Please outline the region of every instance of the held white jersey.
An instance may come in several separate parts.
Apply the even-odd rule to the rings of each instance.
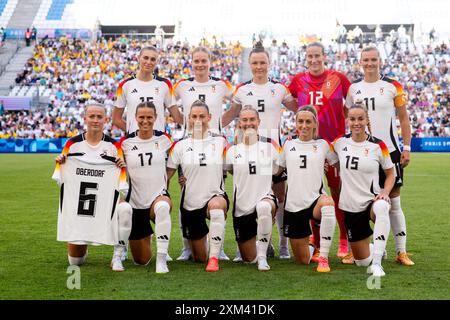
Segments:
[[[349,134],[337,139],[333,143],[333,148],[339,158],[340,174],[342,183],[339,201],[339,208],[345,211],[352,212],[360,212],[364,211],[378,193],[380,193],[379,178],[379,168],[386,170],[394,167],[387,148],[383,141],[371,136],[363,142],[354,142]]]
[[[97,244],[114,245],[118,243],[118,216],[116,210],[119,200],[119,186],[121,170],[112,161],[99,158],[95,161],[82,156],[73,156],[69,155],[65,163],[61,165],[60,186],[60,198],[58,220],[57,240],[80,244]]]
[[[261,137],[258,142],[251,145],[246,145],[242,143],[232,146],[227,150],[226,157],[226,161],[227,169],[232,169],[233,173],[233,192],[234,210],[233,215],[237,217],[250,214],[255,211],[257,202],[273,193],[272,188],[272,175],[279,171],[277,166],[280,148],[273,140]]]
[[[280,125],[282,104],[287,103],[294,100],[288,89],[285,85],[269,79],[267,83],[260,85],[250,81],[240,85],[236,89],[233,95],[233,102],[242,106],[251,105],[258,111],[261,122],[259,128],[260,135],[268,137],[280,144]]]
[[[367,108],[369,116],[371,129],[371,134],[385,142],[390,152],[397,150],[400,151],[398,133],[396,123],[396,108],[406,105],[406,95],[400,83],[384,76],[381,79],[373,83],[369,83],[363,80],[359,80],[350,86],[346,101],[346,106],[349,107],[355,103],[363,103]]]
[[[297,138],[285,142],[280,158],[279,166],[287,168],[287,191],[285,203],[285,210],[292,212],[297,212],[309,208],[320,195],[325,193],[323,186],[324,166],[326,160],[331,164],[335,164],[338,160],[331,147],[328,142],[322,139],[312,140],[304,142]]]
[[[223,104],[225,99],[230,98],[233,92],[233,86],[227,81],[212,77],[205,83],[196,82],[194,78],[184,79],[176,83],[174,87],[174,92],[176,99],[180,101],[183,108],[184,120],[185,125],[188,123],[187,118],[190,112],[191,105],[197,100],[204,101],[208,106],[211,114],[210,129],[213,132],[220,134],[221,130],[221,119],[223,112]]]
[[[186,179],[186,183],[182,192],[182,199],[181,204],[183,208],[190,211],[203,208],[210,199],[216,195],[221,195],[225,193],[225,188],[223,179],[224,167],[224,154],[226,149],[227,143],[226,139],[221,136],[213,136],[202,139],[185,138],[176,142],[171,150],[167,166],[176,170],[180,165]]]
[[[167,182],[166,167],[168,152],[173,143],[171,138],[168,134],[155,130],[152,138],[146,140],[140,139],[137,132],[128,135],[122,142],[122,148],[126,162],[129,182],[129,190],[126,199],[134,209],[145,209],[150,208],[153,201],[167,189]]]
[[[149,81],[142,81],[134,77],[126,79],[120,83],[117,90],[115,106],[119,108],[126,108],[126,114],[127,132],[130,133],[135,132],[138,128],[135,118],[136,108],[139,103],[149,101],[153,102],[156,108],[157,118],[154,126],[154,130],[165,131],[165,109],[175,105],[172,86],[169,80],[155,76],[153,80]]]

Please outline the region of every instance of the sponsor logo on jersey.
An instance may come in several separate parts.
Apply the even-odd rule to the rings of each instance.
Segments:
[[[355,93],[357,94],[361,94],[361,90],[359,90]]]
[[[138,93],[137,89],[135,88],[130,92],[133,93]]]
[[[158,150],[159,150],[159,143],[157,142],[155,142],[155,149]]]
[[[365,148],[364,151],[364,155],[367,157],[369,153],[369,149],[367,148]]]
[[[187,150],[185,151],[187,152],[192,151],[194,150],[190,147],[189,146]]]
[[[295,146],[291,148],[290,151],[296,151],[296,150]]]
[[[159,88],[155,88],[155,94],[158,95],[159,95]]]
[[[243,155],[239,154],[234,158],[237,159],[242,158],[242,156]]]
[[[384,93],[384,88],[380,88],[380,95],[383,95]]]
[[[344,151],[348,151],[347,148],[348,147],[345,147],[341,150]]]
[[[212,92],[215,93],[216,89],[216,87],[217,86],[213,85],[212,85],[211,89],[212,87]]]
[[[250,91],[251,92],[247,93],[247,96],[253,96],[253,93]]]
[[[331,82],[329,81],[327,81],[326,85],[328,89],[331,85]]]
[[[271,89],[271,95],[274,96],[275,96],[275,89]]]
[[[193,87],[192,87],[187,91],[191,92],[195,92],[195,88]]]
[[[318,148],[317,145],[313,145],[313,152],[316,153],[317,153]]]
[[[131,151],[138,150],[137,146],[135,144],[131,150],[133,150]]]

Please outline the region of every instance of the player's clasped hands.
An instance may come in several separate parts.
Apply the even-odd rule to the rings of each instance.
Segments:
[[[124,168],[126,167],[126,163],[125,163],[124,159],[120,158],[116,158],[115,163],[118,168]]]

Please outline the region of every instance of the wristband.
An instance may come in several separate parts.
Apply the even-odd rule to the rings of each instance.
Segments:
[[[404,145],[403,147],[403,151],[407,151],[410,152],[411,151],[411,147],[408,145]]]

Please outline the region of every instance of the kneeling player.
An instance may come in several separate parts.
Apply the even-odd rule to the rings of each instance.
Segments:
[[[325,161],[332,163],[337,161],[329,145],[325,140],[318,138],[318,123],[316,109],[312,106],[305,106],[297,112],[295,118],[298,137],[285,142],[280,159],[280,166],[286,168],[288,173],[288,188],[285,205],[283,231],[285,236],[290,238],[291,245],[297,264],[309,264],[315,248],[309,244],[309,237],[312,233],[309,221],[313,219],[321,223],[320,234],[320,254],[317,272],[330,272],[328,256],[336,224],[334,201],[331,197],[326,195],[323,189],[323,178]]]
[[[349,108],[348,117],[348,123],[351,133],[335,140],[333,147],[339,158],[339,164],[342,180],[342,187],[339,206],[344,212],[347,231],[356,265],[361,266],[371,266],[367,271],[378,277],[385,275],[381,262],[388,238],[390,227],[389,215],[390,203],[389,193],[393,187],[395,180],[394,167],[387,148],[384,142],[366,133],[368,122],[367,110],[361,105],[355,105]],[[384,189],[379,188],[379,170],[380,166],[384,170],[386,177]],[[369,237],[374,233],[374,245],[370,244]],[[373,233],[369,221],[375,221]]]
[[[182,191],[180,207],[183,236],[189,240],[192,253],[193,260],[203,262],[207,260],[208,253],[207,249],[206,236],[209,231],[209,260],[206,268],[206,272],[214,272],[219,270],[218,257],[224,238],[225,221],[229,203],[225,190],[223,177],[224,163],[224,154],[227,143],[224,137],[210,134],[208,130],[208,124],[211,118],[208,106],[203,102],[198,100],[192,104],[188,118],[190,135],[176,143],[171,151],[167,166],[169,180],[180,165],[186,181]],[[206,218],[210,219],[210,229],[206,223]]]
[[[267,248],[271,237],[272,223],[276,210],[276,199],[271,187],[272,183],[272,175],[278,171],[276,164],[278,160],[279,146],[269,138],[260,137],[257,132],[260,121],[258,111],[251,106],[244,106],[240,112],[236,135],[236,144],[227,151],[226,161],[228,170],[233,173],[234,199],[233,221],[236,238],[243,261],[252,262],[257,259],[259,271],[269,271],[270,267],[267,262]]]
[[[126,136],[122,143],[128,174],[130,187],[126,201],[131,205],[133,213],[131,233],[129,239],[134,262],[139,265],[146,265],[150,262],[152,254],[151,249],[151,236],[153,232],[149,219],[155,222],[155,229],[157,245],[156,273],[165,273],[169,272],[166,262],[171,231],[171,223],[170,212],[172,204],[167,189],[166,162],[168,151],[172,145],[172,140],[168,134],[152,129],[157,117],[155,106],[152,102],[144,102],[137,105],[135,117],[139,130]],[[121,254],[115,251],[113,262],[113,270],[122,272]]]
[[[125,163],[122,158],[122,151],[119,144],[102,132],[106,121],[106,112],[103,105],[94,103],[86,105],[84,119],[87,128],[86,132],[68,140],[61,155],[56,158],[56,167],[53,179],[57,180],[61,186],[60,197],[60,212],[58,216],[58,241],[68,241],[68,259],[70,265],[81,265],[85,262],[87,255],[87,245],[92,244],[96,245],[103,244],[123,247],[123,243],[128,239],[131,228],[131,207],[125,203],[119,204],[119,191],[126,189],[125,172]]]

